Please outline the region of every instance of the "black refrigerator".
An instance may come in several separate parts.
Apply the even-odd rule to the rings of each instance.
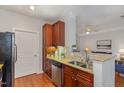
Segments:
[[[2,78],[2,87],[13,87],[14,85],[14,64],[16,61],[16,50],[17,48],[15,44],[15,34],[11,32],[0,32],[0,62],[4,64],[2,70],[2,75],[3,73]]]

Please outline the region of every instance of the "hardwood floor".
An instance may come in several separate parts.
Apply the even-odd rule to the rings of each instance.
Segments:
[[[44,74],[35,74],[23,77],[15,79],[15,87],[54,87],[55,86],[51,81],[46,74],[42,73]]]
[[[35,74],[31,75],[16,79],[15,82],[15,87],[55,87],[55,86],[51,81],[46,74],[42,73],[44,74]],[[117,87],[124,87],[124,77],[120,77],[116,72],[115,85]]]
[[[118,87],[124,87],[124,77],[119,76],[118,72],[117,74],[116,72],[115,82],[116,80],[115,86]]]

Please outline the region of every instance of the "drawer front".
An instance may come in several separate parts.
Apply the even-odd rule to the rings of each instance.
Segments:
[[[93,87],[93,83],[87,81],[79,77],[77,77],[77,87]]]
[[[77,78],[79,78],[85,81],[87,82],[85,83],[89,83],[93,85],[93,74],[88,73],[83,71],[78,70],[77,73]]]
[[[65,65],[63,66],[64,70],[63,68],[64,72],[64,73],[75,74],[76,74],[75,71],[75,69],[69,66]]]

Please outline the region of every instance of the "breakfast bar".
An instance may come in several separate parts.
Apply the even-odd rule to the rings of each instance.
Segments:
[[[94,80],[94,87],[115,87],[115,55],[103,54],[93,54],[92,57],[93,62],[93,66]]]

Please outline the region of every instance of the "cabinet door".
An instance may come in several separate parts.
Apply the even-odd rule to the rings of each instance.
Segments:
[[[73,76],[67,73],[64,73],[64,79],[63,77],[64,81],[63,79],[64,83],[64,87],[75,87],[75,83],[74,78]]]
[[[65,23],[60,21],[59,26],[59,45],[64,46],[65,46]]]
[[[76,87],[76,82],[75,75],[74,71],[75,73],[75,69],[69,66],[64,65],[63,68],[63,79],[64,87]]]
[[[58,46],[64,46],[65,44],[65,29],[64,22],[60,21],[56,22],[53,26],[53,45]]]
[[[59,24],[57,23],[56,22],[53,26],[53,30],[54,28],[53,33],[53,45],[57,46],[60,45],[60,33]]]
[[[52,33],[53,29],[52,25],[48,24],[47,24],[43,26],[43,46],[48,47],[48,46],[52,46]]]
[[[52,78],[52,65],[51,60],[46,59],[45,67],[45,71],[47,75],[51,78]]]

